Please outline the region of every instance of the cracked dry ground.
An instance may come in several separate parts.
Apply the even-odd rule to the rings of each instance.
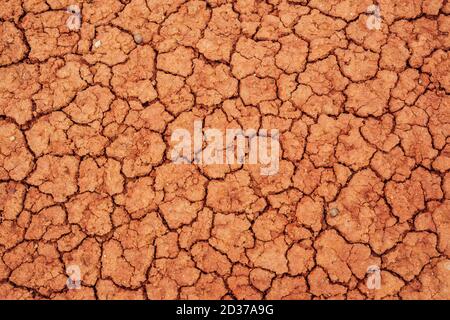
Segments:
[[[169,0],[1,0],[0,17],[0,299],[450,299],[450,2],[446,0],[378,0],[383,20],[380,31],[366,28],[368,0],[217,0],[199,1]],[[168,159],[172,148],[171,133],[180,127],[192,131],[194,120],[202,120],[205,128],[278,128],[282,150],[279,174],[268,177],[260,176],[258,167],[246,165],[175,165]],[[79,31],[68,31],[66,6],[79,4],[83,23]],[[66,268],[71,265],[81,266],[82,289],[68,291]],[[374,265],[381,268],[381,289],[367,289],[368,267]]]

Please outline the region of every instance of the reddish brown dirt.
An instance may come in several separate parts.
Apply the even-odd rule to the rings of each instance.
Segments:
[[[450,299],[450,2],[446,0],[379,0],[383,28],[369,30],[366,25],[369,0],[192,0],[3,0],[0,6],[0,299],[439,299]],[[275,128],[281,131],[282,156],[279,174],[269,177],[259,176],[259,169],[248,165],[177,165],[170,162],[171,133],[179,127],[191,130],[194,120],[203,120],[205,128]],[[78,3],[82,19],[80,31],[67,29],[67,6]],[[66,268],[77,264],[81,271],[81,290],[68,290]],[[369,265],[381,268],[381,288],[374,290],[367,287]]]

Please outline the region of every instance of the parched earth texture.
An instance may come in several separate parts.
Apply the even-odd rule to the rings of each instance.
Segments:
[[[0,11],[0,299],[450,299],[450,0],[205,0],[1,0]],[[278,175],[262,176],[255,165],[177,165],[170,161],[172,131],[181,128],[191,130],[195,120],[201,120],[205,128],[279,129],[282,153]],[[70,31],[66,23],[70,4],[80,7],[81,29]],[[81,289],[69,289],[67,283],[69,266],[77,265],[81,273]],[[374,289],[367,285],[369,266],[379,266],[382,286]],[[368,28],[371,4],[380,7],[381,28]]]

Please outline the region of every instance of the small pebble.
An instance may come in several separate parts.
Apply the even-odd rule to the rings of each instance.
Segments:
[[[332,217],[336,217],[339,213],[339,209],[337,208],[332,208],[329,212],[330,216]]]
[[[135,34],[134,37],[134,41],[138,44],[142,43],[143,39],[141,35],[139,34]]]
[[[101,45],[102,44],[100,40],[96,40],[94,43],[94,47],[97,48],[99,48]]]
[[[11,141],[15,141],[16,139],[16,137],[14,136],[12,136],[8,139]]]

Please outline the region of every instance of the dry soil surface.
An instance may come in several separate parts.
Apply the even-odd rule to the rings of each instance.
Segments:
[[[370,0],[192,0],[2,0],[0,11],[0,299],[450,299],[450,2],[446,0],[379,0],[381,28],[368,28]],[[180,127],[191,130],[194,120],[202,120],[205,128],[279,129],[282,151],[279,174],[263,177],[252,165],[174,165],[169,159],[172,132]],[[80,6],[81,29],[70,31],[66,23],[71,14],[65,9],[70,5]],[[81,269],[81,289],[68,289],[68,267],[75,265]],[[379,266],[382,286],[375,290],[367,286],[369,266]]]

